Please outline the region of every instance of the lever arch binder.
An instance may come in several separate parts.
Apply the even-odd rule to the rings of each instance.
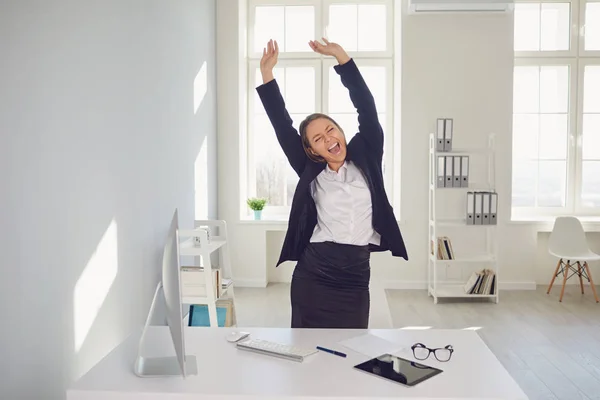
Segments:
[[[496,225],[497,223],[497,204],[498,202],[497,197],[498,197],[496,192],[492,192],[490,197],[490,224],[492,225]]]
[[[452,187],[453,179],[453,157],[451,156],[445,156],[445,187]]]
[[[482,195],[482,224],[485,225],[489,225],[490,223],[490,219],[491,193],[489,192],[483,192]]]
[[[475,218],[475,225],[482,225],[482,213],[483,207],[482,209],[483,204],[482,203],[483,197],[481,192],[474,192],[475,202],[475,208],[474,212]]]
[[[474,213],[475,209],[474,202],[474,192],[469,191],[468,193],[467,191],[467,198],[466,217],[466,221],[467,225],[474,225]]]
[[[498,196],[496,192],[482,191],[467,191],[466,208],[466,225],[497,225],[497,208]]]
[[[446,120],[445,118],[444,131],[444,151],[451,151],[452,149],[453,124],[453,119],[449,118],[447,118]]]
[[[438,156],[437,169],[437,187],[442,189],[445,185],[445,157],[443,156]]]
[[[444,151],[444,139],[445,121],[442,117],[437,119],[436,140],[436,150],[441,152]]]
[[[454,163],[453,170],[453,187],[461,187],[461,178],[462,174],[461,170],[462,164],[461,166],[462,157],[460,156],[454,156],[453,158],[454,160],[453,165]]]
[[[469,156],[462,156],[461,159],[461,178],[460,187],[468,187],[469,185]]]

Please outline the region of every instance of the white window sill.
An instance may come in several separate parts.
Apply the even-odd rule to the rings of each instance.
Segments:
[[[515,217],[508,222],[514,224],[547,223],[554,223],[556,217],[548,217],[536,216],[534,217]],[[600,223],[600,216],[575,216],[583,223]]]
[[[557,217],[546,217],[538,216],[536,217],[526,217],[514,218],[507,223],[510,225],[528,225],[534,227],[539,232],[551,232],[553,228],[555,219]],[[580,220],[585,231],[592,232],[600,232],[600,216],[576,216]]]
[[[289,215],[265,215],[263,214],[261,220],[256,220],[253,215],[249,215],[241,218],[238,222],[241,225],[245,225],[258,226],[263,227],[269,230],[286,230],[288,225]]]
[[[264,217],[260,220],[256,220],[251,217],[247,217],[249,218],[241,218],[239,221],[240,224],[257,224],[261,225],[266,224],[286,224],[286,226],[288,222],[288,218],[282,217],[283,218],[268,217]]]

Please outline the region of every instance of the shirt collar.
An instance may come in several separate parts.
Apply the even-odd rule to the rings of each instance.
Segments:
[[[330,173],[335,174],[343,172],[341,171],[346,171],[348,167],[346,161],[344,161],[344,162],[337,173],[329,167],[328,163],[326,166],[326,169],[329,174]]]

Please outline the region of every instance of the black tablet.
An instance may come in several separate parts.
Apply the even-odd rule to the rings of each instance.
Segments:
[[[388,354],[383,355],[372,359],[357,365],[354,368],[397,383],[407,386],[413,386],[443,372],[442,370],[399,357]]]

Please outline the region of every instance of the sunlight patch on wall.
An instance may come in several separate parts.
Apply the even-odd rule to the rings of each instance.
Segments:
[[[208,161],[208,154],[207,150],[209,137],[205,136],[202,141],[201,147],[194,164],[195,178],[195,219],[199,220],[208,219]]]
[[[203,100],[207,92],[207,86],[208,82],[207,77],[207,65],[206,60],[202,65],[199,71],[194,80],[194,115],[198,112],[199,107]]]
[[[106,298],[117,275],[118,269],[118,238],[116,221],[113,219],[104,234],[75,286],[74,293],[74,322],[75,352],[77,353],[81,348]]]

